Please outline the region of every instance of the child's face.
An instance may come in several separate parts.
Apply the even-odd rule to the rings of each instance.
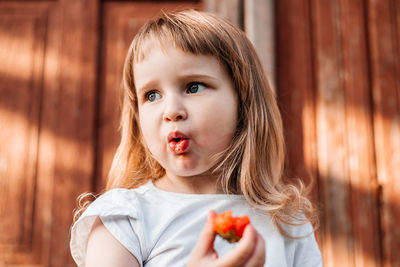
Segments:
[[[227,72],[214,57],[187,53],[170,46],[162,50],[158,44],[147,48],[145,59],[134,64],[134,74],[138,105],[140,125],[144,139],[152,155],[166,171],[167,176],[183,177],[206,174],[214,164],[210,157],[224,150],[231,142],[236,129],[238,104],[237,95],[231,80]]]

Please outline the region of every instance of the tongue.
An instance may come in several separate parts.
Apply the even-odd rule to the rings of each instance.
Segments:
[[[181,139],[178,141],[173,141],[169,143],[169,147],[171,152],[178,154],[183,153],[187,148],[189,144],[189,140],[187,139]]]

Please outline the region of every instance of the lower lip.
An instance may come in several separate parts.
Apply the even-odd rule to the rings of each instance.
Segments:
[[[172,141],[167,145],[169,145],[169,149],[172,153],[177,154],[181,154],[187,151],[187,150],[189,146],[189,139],[182,139],[178,142]]]

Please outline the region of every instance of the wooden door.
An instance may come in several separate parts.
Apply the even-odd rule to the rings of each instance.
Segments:
[[[96,30],[95,23],[96,1],[60,1],[0,1],[0,8],[0,253],[0,266],[73,266],[69,251],[69,230],[76,198],[80,192],[90,190],[93,171],[93,120],[95,83]]]
[[[292,176],[313,179],[316,183],[314,198],[320,213],[321,224],[319,239],[325,266],[400,266],[400,228],[400,176],[397,170],[400,163],[400,55],[399,44],[400,6],[398,1],[387,0],[349,1],[336,0],[328,1],[291,1],[277,1],[276,17],[277,21],[277,92],[284,120],[288,147],[289,169]]]

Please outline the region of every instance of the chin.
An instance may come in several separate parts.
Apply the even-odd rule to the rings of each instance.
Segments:
[[[184,177],[188,177],[200,175],[207,173],[209,169],[203,168],[177,168],[175,169],[170,171],[169,173],[174,175]]]
[[[178,170],[170,172],[172,174],[177,175],[175,176],[188,177],[195,176],[201,174],[202,172],[194,170]]]
[[[164,162],[167,164],[161,164],[164,169],[169,173],[176,176],[187,177],[191,176],[202,175],[208,173],[212,166],[213,165],[209,162],[203,162],[199,160],[195,160],[192,158],[181,158],[183,159],[177,161],[171,162]]]

